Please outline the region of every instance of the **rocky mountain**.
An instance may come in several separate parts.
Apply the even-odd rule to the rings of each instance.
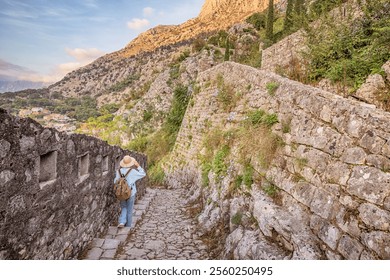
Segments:
[[[260,12],[266,9],[268,5],[269,0],[206,0],[198,17],[190,20],[180,25],[162,26],[158,26],[147,31],[139,35],[136,39],[131,42],[122,50],[115,54],[126,57],[136,54],[142,51],[150,51],[162,46],[174,44],[181,41],[188,40],[195,37],[200,34],[225,29],[235,23],[240,22],[255,12]],[[275,4],[280,0],[274,0]]]
[[[213,0],[206,0],[198,17],[190,20],[180,25],[158,26],[143,33],[133,40],[123,49],[100,58],[91,64],[70,73],[61,81],[57,83],[50,88],[50,92],[60,92],[66,96],[73,96],[85,94],[89,94],[93,95],[102,94],[117,82],[126,78],[136,68],[133,68],[135,60],[142,61],[141,64],[152,61],[151,56],[145,56],[144,59],[139,59],[142,55],[156,50],[160,48],[170,49],[173,45],[187,44],[201,34],[208,34],[220,30],[224,30],[236,23],[241,22],[250,15],[256,12],[260,12],[266,9],[268,4],[268,0],[238,0],[240,1],[226,0],[219,1]],[[159,54],[167,50],[159,50]],[[279,0],[275,0],[275,3],[279,3]],[[109,74],[107,69],[110,69]]]
[[[15,92],[27,89],[37,89],[42,88],[49,85],[48,84],[39,82],[24,81],[20,80],[14,81],[4,80],[0,80],[0,93],[9,92]]]

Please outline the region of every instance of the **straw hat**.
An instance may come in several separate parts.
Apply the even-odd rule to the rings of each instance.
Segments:
[[[136,164],[136,160],[134,158],[127,155],[120,161],[120,166],[124,168],[128,168]]]

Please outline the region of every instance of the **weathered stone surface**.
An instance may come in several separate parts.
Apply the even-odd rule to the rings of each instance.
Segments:
[[[347,235],[343,235],[339,241],[338,250],[344,257],[345,258],[351,260],[358,260],[364,248],[362,244],[356,240],[351,238]]]
[[[1,139],[0,142],[0,158],[1,158],[5,157],[8,153],[10,149],[11,145],[9,142],[3,139]]]
[[[338,210],[337,208],[338,204],[334,196],[333,196],[329,193],[321,189],[317,189],[314,195],[313,199],[311,203],[310,208],[314,213],[324,218],[325,219],[331,219],[336,216],[336,214]]]
[[[381,170],[390,171],[390,160],[386,157],[379,155],[368,155],[367,158],[367,165],[376,167],[377,168]]]
[[[195,219],[187,215],[185,209],[186,193],[186,189],[181,188],[179,189],[156,189],[156,198],[150,204],[149,209],[145,214],[143,218],[130,234],[128,241],[124,246],[124,254],[117,257],[120,259],[208,259],[207,247],[200,238],[197,231]]]
[[[390,60],[388,60],[382,67],[382,68],[385,72],[387,76],[386,77],[387,81],[390,82]]]
[[[101,255],[100,259],[114,259],[114,258],[116,254],[116,249],[111,249],[109,250],[105,250],[103,254]]]
[[[350,180],[348,182],[347,191],[352,194],[357,196],[360,198],[376,204],[383,204],[384,199],[390,194],[390,173],[385,173],[375,168],[361,166],[357,166],[353,168]]]
[[[310,223],[310,227],[317,233],[318,237],[328,245],[331,249],[335,250],[337,247],[338,242],[341,236],[341,233],[339,229],[325,220],[315,215],[312,215]]]
[[[104,239],[96,238],[94,238],[92,243],[91,246],[94,247],[102,247],[103,243],[104,243]]]
[[[378,99],[379,95],[385,90],[386,86],[383,77],[379,74],[373,74],[375,75],[370,75],[366,80],[364,84],[359,88],[355,94],[355,96],[356,96],[361,99],[368,103],[373,104],[379,104]]]
[[[226,240],[226,244],[224,254],[224,259],[264,259],[262,260],[271,259],[282,259],[289,258],[290,254],[277,245],[273,243],[268,242],[259,232],[246,231],[241,227],[239,227],[230,234]]]
[[[364,233],[362,235],[362,240],[365,245],[369,248],[375,251],[382,259],[386,259],[386,260],[390,259],[390,233],[378,231],[372,231],[374,232]]]
[[[368,130],[363,136],[359,142],[359,145],[364,148],[369,150],[371,153],[375,154],[379,154],[384,146],[386,141],[378,136],[376,135],[375,131],[371,130]]]
[[[10,181],[14,179],[15,175],[15,173],[14,173],[9,170],[5,170],[0,173],[0,185],[3,186]]]
[[[333,183],[337,183],[341,185],[346,185],[350,176],[351,172],[350,170],[350,166],[346,164],[339,161],[338,161],[330,163],[327,167],[327,171],[324,175],[324,177],[328,182]]]
[[[390,224],[390,212],[385,210],[381,209],[378,207],[369,203],[365,203],[360,205],[359,210],[359,216],[364,223],[369,226],[379,230],[388,231],[390,227],[389,222]]]
[[[99,260],[103,252],[103,250],[99,248],[92,248],[88,253],[86,257],[87,260]]]
[[[341,158],[342,161],[346,163],[353,164],[364,164],[367,156],[363,149],[359,147],[357,147],[353,148],[347,149]]]
[[[0,157],[0,184],[2,188],[0,196],[0,209],[2,236],[12,236],[0,249],[6,252],[5,259],[76,259],[93,237],[102,232],[118,214],[118,204],[111,190],[115,165],[125,153],[134,156],[144,167],[147,159],[143,155],[122,150],[117,147],[112,147],[103,141],[83,135],[59,133],[55,129],[44,128],[37,123],[30,119],[18,119],[0,108],[0,133],[1,153],[7,153],[6,157]],[[107,156],[108,165],[106,174],[102,177],[102,163],[95,160],[100,156]],[[146,180],[137,182],[139,196],[143,196]],[[19,244],[25,244],[29,244],[22,250]],[[8,156],[12,150],[12,157]],[[95,255],[101,251],[95,251]]]
[[[101,248],[105,250],[115,249],[119,246],[120,242],[119,240],[111,239],[105,239],[104,243]]]

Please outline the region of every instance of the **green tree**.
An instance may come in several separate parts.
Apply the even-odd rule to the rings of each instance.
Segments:
[[[230,59],[230,46],[229,37],[226,37],[226,46],[225,50],[224,61],[229,61]]]
[[[268,11],[267,21],[266,32],[266,38],[270,40],[274,39],[273,38],[273,31],[274,13],[274,2],[273,0],[269,0]]]
[[[291,29],[293,21],[293,14],[294,0],[288,0],[287,5],[285,17],[284,24],[284,31],[287,32]]]

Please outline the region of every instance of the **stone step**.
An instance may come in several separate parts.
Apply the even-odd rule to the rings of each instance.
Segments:
[[[135,203],[134,208],[132,226],[131,228],[129,227],[118,228],[117,226],[109,226],[107,233],[104,239],[98,238],[93,239],[91,243],[91,248],[86,255],[85,259],[90,260],[111,260],[115,257],[117,250],[120,245],[124,244],[129,235],[135,227],[142,219],[149,207],[156,194],[156,190],[151,189],[147,189],[145,195],[139,200]]]

